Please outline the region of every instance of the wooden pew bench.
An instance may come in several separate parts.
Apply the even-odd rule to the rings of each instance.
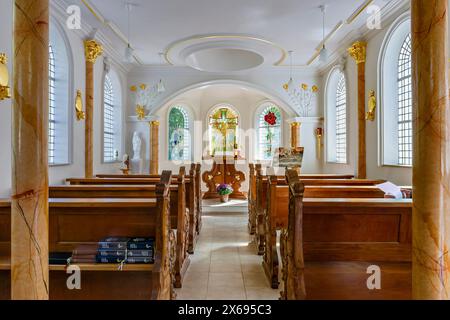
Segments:
[[[257,227],[257,176],[262,176],[265,180],[267,177],[263,175],[263,169],[261,164],[257,164],[249,163],[249,179],[248,202],[249,214],[248,229],[250,234],[253,235],[255,234]],[[355,175],[347,174],[300,174],[301,178],[304,179],[314,180],[330,179],[332,180],[353,179]],[[280,180],[285,180],[285,176],[278,176]]]
[[[289,172],[290,187],[288,227],[283,230],[281,238],[281,250],[283,269],[282,276],[284,288],[281,298],[290,300],[305,299],[410,299],[412,284],[411,257],[412,227],[412,199],[325,199],[304,198],[304,186],[295,173]],[[369,266],[378,266],[381,272],[381,289],[370,290],[367,285],[369,277],[373,274]]]
[[[289,186],[275,176],[271,176],[269,180],[268,196],[266,206],[263,211],[263,218],[264,224],[260,231],[264,234],[264,240],[260,244],[263,250],[263,265],[266,275],[271,283],[272,288],[278,288],[279,282],[279,278],[278,273],[279,267],[277,249],[277,230],[286,229],[288,220],[289,210]],[[313,198],[384,198],[384,192],[375,186],[304,186],[304,197]],[[282,185],[278,184],[281,181]]]
[[[199,185],[200,181],[198,174],[200,174],[200,164],[191,164],[189,175],[185,175],[186,203],[186,208],[188,209],[189,219],[189,227],[187,251],[191,254],[194,253],[196,244],[198,240],[198,236],[201,228],[201,190],[200,192],[201,185]],[[109,181],[111,185],[124,184],[129,184],[142,185],[155,184],[160,179],[160,175],[155,175],[133,174],[128,175],[118,174],[98,174],[97,178],[89,179],[71,178],[66,181],[72,185],[93,185],[104,184]],[[181,167],[179,175],[171,176],[173,177],[175,184],[182,173],[180,172],[185,168]]]
[[[171,255],[174,237],[170,236],[169,208],[170,196],[169,184],[171,172],[162,174],[166,177],[166,184],[158,184],[155,197],[137,198],[67,198],[49,199],[49,252],[72,252],[78,245],[87,244],[94,244],[107,236],[150,237],[155,237],[155,245],[154,264],[146,265],[125,264],[120,271],[117,264],[103,264],[91,263],[77,264],[81,271],[81,290],[69,290],[66,284],[67,278],[71,275],[66,273],[66,267],[59,265],[49,265],[50,284],[49,291],[51,300],[91,300],[154,299],[174,299],[172,272],[174,261]],[[10,299],[10,254],[0,256],[0,299]],[[0,220],[10,229],[11,210],[9,201],[4,201],[0,211]],[[0,239],[1,248],[10,247],[10,232]]]
[[[262,175],[261,170],[256,170],[256,198],[255,202],[256,218],[255,239],[257,247],[257,251],[258,255],[264,255],[265,231],[265,211],[267,207],[267,199],[269,184],[268,176]],[[335,179],[337,178],[329,179],[325,178],[321,179],[302,179],[300,174],[300,178],[307,188],[325,186],[329,187],[334,186],[354,187],[358,186],[362,187],[367,186],[372,186],[385,182],[384,180],[351,179]],[[286,177],[276,176],[278,185],[287,185]],[[331,192],[331,189],[327,190]],[[316,189],[320,190],[320,188]]]
[[[146,179],[145,184],[139,185],[133,185],[129,183],[141,179],[127,179],[123,178],[117,179],[121,183],[107,184],[116,179],[105,178],[96,178],[94,179],[70,179],[80,183],[68,186],[54,186],[50,187],[49,191],[51,198],[59,195],[63,197],[78,197],[96,198],[105,196],[110,197],[118,196],[123,198],[128,197],[152,195],[156,190],[155,179]],[[188,253],[190,225],[189,222],[189,210],[186,210],[186,194],[184,174],[184,167],[181,169],[177,179],[172,179],[170,186],[170,216],[171,228],[176,230],[176,259],[174,272],[175,288],[181,288],[183,280],[188,268],[190,261]],[[84,183],[95,179],[95,184],[91,185]],[[73,192],[73,196],[67,194]]]

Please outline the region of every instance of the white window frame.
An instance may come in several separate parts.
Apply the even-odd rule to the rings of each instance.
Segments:
[[[398,88],[398,66],[400,51],[407,36],[411,32],[410,25],[411,18],[408,12],[405,12],[392,24],[385,37],[381,48],[378,63],[378,90],[377,107],[378,147],[378,163],[379,167],[398,167],[411,168],[411,166],[399,164],[399,134],[398,119],[399,111]]]
[[[123,128],[123,88],[121,79],[118,73],[110,65],[105,70],[102,83],[102,92],[101,133],[101,160],[103,164],[108,164],[119,163],[121,160],[121,156],[123,153],[123,140],[122,136]],[[114,94],[114,99],[113,103],[114,109],[114,146],[113,153],[117,152],[119,154],[115,158],[115,153],[112,160],[105,159],[105,111],[105,83],[107,76],[110,79]]]
[[[74,95],[73,91],[73,58],[70,43],[61,24],[53,17],[50,18],[50,44],[52,47],[54,58],[54,77],[55,81],[54,94],[54,137],[54,146],[53,162],[50,162],[50,152],[48,161],[49,167],[64,166],[71,165],[73,161],[73,119],[74,115],[73,106]],[[49,126],[50,124],[50,116],[49,118]]]
[[[343,67],[344,66],[338,65],[331,69],[328,75],[324,97],[325,105],[325,139],[326,161],[327,163],[332,164],[347,165],[349,162],[349,91],[347,76]],[[345,120],[346,125],[345,140],[345,161],[338,161],[336,150],[336,129],[337,95],[337,87],[342,75],[344,78],[346,91]]]

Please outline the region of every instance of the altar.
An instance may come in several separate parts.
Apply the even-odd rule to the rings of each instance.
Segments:
[[[212,111],[209,117],[209,143],[210,143],[208,155],[202,159],[212,161],[212,169],[203,173],[202,178],[203,182],[207,185],[208,190],[202,198],[209,199],[220,198],[216,190],[217,186],[221,184],[229,184],[233,189],[233,193],[228,196],[232,199],[246,199],[246,195],[240,190],[242,182],[245,182],[245,174],[236,169],[236,161],[246,160],[240,156],[239,139],[239,118],[238,113],[229,106],[220,106]]]
[[[205,157],[204,160],[212,160],[213,164],[212,169],[203,173],[202,178],[203,182],[207,185],[208,191],[204,194],[203,199],[211,199],[220,198],[216,190],[216,189],[219,184],[229,184],[233,189],[233,193],[228,196],[232,199],[247,199],[246,195],[240,190],[242,184],[245,180],[245,175],[243,172],[236,170],[236,162],[240,160],[245,160],[244,158],[237,156],[218,156],[214,157]]]

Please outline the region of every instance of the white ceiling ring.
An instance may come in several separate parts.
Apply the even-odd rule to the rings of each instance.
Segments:
[[[169,46],[165,54],[166,61],[170,64],[176,66],[189,66],[199,70],[215,72],[247,70],[262,65],[271,65],[276,66],[282,64],[285,60],[287,56],[287,52],[280,46],[273,42],[257,37],[246,35],[224,35],[206,35],[193,37],[176,42]],[[211,65],[216,64],[215,68]]]

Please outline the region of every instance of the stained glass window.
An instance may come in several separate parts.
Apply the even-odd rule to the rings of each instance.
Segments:
[[[257,156],[258,160],[272,160],[275,152],[281,145],[281,128],[282,118],[280,109],[274,105],[270,105],[265,107],[262,112],[258,115],[257,150]]]
[[[189,118],[188,114],[184,108],[179,106],[177,106],[172,108],[169,114],[169,160],[191,160],[191,145],[189,127]]]
[[[239,118],[236,112],[227,107],[221,107],[213,112],[209,119],[209,123],[210,151],[211,155],[234,155],[234,151],[240,147],[237,145],[238,137]]]

